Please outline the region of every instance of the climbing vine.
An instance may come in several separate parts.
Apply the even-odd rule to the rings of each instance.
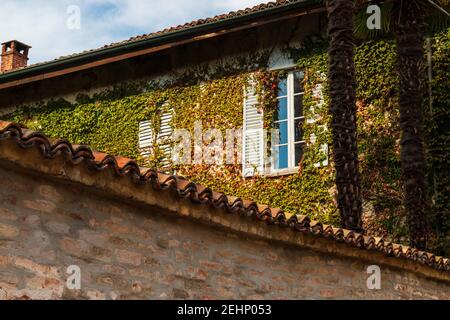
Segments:
[[[430,218],[436,237],[436,253],[448,256],[450,252],[450,153],[450,83],[450,28],[446,32],[442,32],[431,39],[433,74],[433,79],[431,83],[432,93],[432,105],[427,98],[425,110],[425,130],[427,146],[427,157],[429,169],[429,188],[431,195],[432,206],[430,212]]]
[[[91,96],[79,95],[75,101],[55,100],[18,109],[7,118],[33,129],[40,130],[52,137],[64,138],[74,143],[87,144],[98,150],[136,159],[143,164],[156,168],[161,159],[160,154],[151,159],[143,159],[138,148],[139,121],[150,120],[157,129],[162,105],[170,105],[174,111],[172,126],[193,132],[195,121],[201,121],[203,127],[223,130],[242,127],[243,111],[243,91],[251,75],[243,68],[244,72],[228,74],[223,70],[211,76],[188,74],[180,77],[180,81],[167,86],[154,83],[127,83]],[[284,209],[293,213],[307,215],[324,223],[340,225],[335,200],[334,171],[331,151],[329,165],[320,165],[326,156],[320,147],[330,142],[327,83],[327,42],[315,42],[314,46],[291,52],[299,67],[305,73],[303,104],[305,120],[302,128],[306,143],[299,171],[294,174],[278,177],[258,177],[243,179],[240,165],[186,165],[177,167],[177,173],[219,191]],[[365,42],[357,47],[355,61],[358,82],[357,95],[359,143],[366,229],[371,233],[385,236],[399,242],[407,243],[408,237],[402,199],[401,171],[399,157],[399,134],[397,99],[397,74],[395,70],[395,44],[391,41],[381,40]],[[427,117],[427,141],[433,204],[430,214],[436,234],[435,252],[448,254],[449,207],[449,159],[450,149],[448,140],[449,116],[449,32],[444,32],[433,36],[433,111]],[[260,107],[264,112],[264,127],[270,128],[276,112],[277,80],[279,73],[266,71],[262,68],[254,76]],[[203,78],[211,79],[203,83],[191,80]]]

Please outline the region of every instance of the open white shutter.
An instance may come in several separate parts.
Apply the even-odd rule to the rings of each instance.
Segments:
[[[243,144],[243,173],[244,177],[248,177],[253,176],[258,173],[262,174],[264,170],[264,158],[265,154],[264,145],[263,112],[258,110],[258,99],[256,93],[254,80],[252,79],[247,87],[245,91],[244,106]]]
[[[328,157],[329,151],[328,143],[320,144],[319,151],[321,155],[324,159],[323,161],[320,161],[314,164],[314,167],[319,167],[328,166],[329,162],[329,155]],[[313,132],[310,137],[310,141],[311,145],[315,145],[316,143],[317,138],[315,134]],[[322,130],[327,131],[327,127],[324,125],[322,125],[318,127]]]
[[[323,87],[322,83],[317,83],[314,87],[312,91],[313,96],[316,100],[316,106],[320,108],[325,103],[324,98],[323,91]],[[328,166],[329,162],[329,147],[327,143],[325,143],[320,145],[320,152],[325,159],[322,161],[315,163],[314,166],[317,167]],[[310,124],[317,122],[317,114],[315,114],[315,107],[313,104],[313,117],[306,120]],[[316,137],[313,133],[310,137],[310,142],[312,145],[316,144]],[[326,73],[320,73],[319,75],[323,82],[326,78]],[[327,131],[328,129],[326,125],[322,125],[318,127],[323,131]]]

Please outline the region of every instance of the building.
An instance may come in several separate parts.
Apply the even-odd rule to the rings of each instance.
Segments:
[[[103,298],[276,298],[449,298],[448,260],[392,243],[388,238],[394,236],[382,225],[396,224],[396,241],[405,242],[398,202],[398,159],[395,154],[397,136],[389,93],[393,69],[392,48],[383,42],[385,55],[364,61],[371,53],[361,45],[359,70],[373,72],[369,64],[382,62],[385,69],[372,74],[375,83],[366,83],[373,105],[359,99],[360,113],[368,119],[363,125],[362,143],[366,176],[365,213],[366,237],[328,225],[338,223],[332,167],[329,161],[324,54],[313,54],[322,44],[326,23],[322,1],[285,0],[202,20],[44,63],[26,66],[28,47],[14,40],[4,44],[0,82],[0,118],[21,123],[32,129],[44,131],[48,136],[26,131],[9,122],[3,122],[0,133],[1,169],[8,182],[1,190],[4,200],[2,231],[6,246],[0,251],[1,265],[5,265],[4,298]],[[66,290],[64,268],[68,264],[78,265],[90,276],[82,279],[82,291]],[[366,285],[368,266],[381,265],[383,291],[369,290]],[[176,141],[168,139],[176,129],[189,147],[174,160],[170,153]],[[84,147],[79,149],[66,142],[51,142],[47,136],[64,139],[125,158],[118,158],[95,153]],[[128,158],[136,159],[137,163],[165,172],[144,171]],[[224,213],[228,211],[256,217],[266,222]],[[255,267],[267,264],[274,270],[269,272]],[[283,228],[266,226],[264,222],[292,228]],[[26,273],[23,278],[14,275],[17,270]],[[248,253],[257,246],[256,255]]]

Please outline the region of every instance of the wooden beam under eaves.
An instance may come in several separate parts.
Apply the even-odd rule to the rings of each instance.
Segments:
[[[322,7],[318,7],[311,9],[302,11],[281,16],[264,19],[246,24],[241,26],[225,29],[200,35],[194,37],[152,47],[110,57],[72,67],[62,69],[56,71],[43,73],[41,74],[7,82],[0,84],[0,90],[25,84],[44,80],[57,77],[68,74],[124,60],[140,56],[146,55],[178,46],[204,40],[216,37],[230,33],[261,26],[266,24],[273,23],[278,21],[290,19],[309,14],[323,12],[326,10]]]

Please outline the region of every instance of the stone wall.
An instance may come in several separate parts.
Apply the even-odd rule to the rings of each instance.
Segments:
[[[0,299],[167,299],[171,298],[192,299],[312,299],[331,298],[398,299],[403,298],[450,299],[449,281],[429,278],[422,274],[395,267],[381,265],[381,290],[368,290],[366,284],[368,276],[367,268],[372,262],[320,252],[286,243],[260,238],[176,215],[156,207],[124,201],[81,185],[58,180],[11,165],[1,160],[0,168]],[[81,290],[69,290],[66,285],[67,267],[75,264],[81,268]],[[248,218],[229,215],[237,225]],[[266,226],[269,232],[279,228]]]

